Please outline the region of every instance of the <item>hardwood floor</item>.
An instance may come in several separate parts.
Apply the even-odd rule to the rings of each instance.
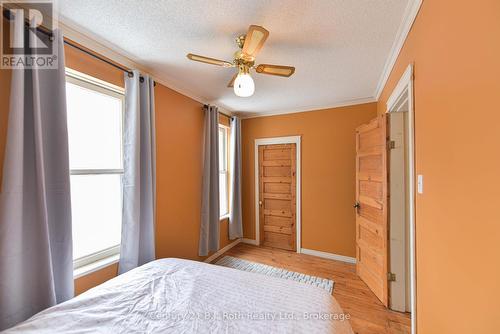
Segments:
[[[240,243],[221,256],[227,255],[303,273],[320,277],[332,279],[335,281],[334,296],[346,313],[350,314],[352,328],[356,334],[395,334],[410,333],[410,318],[409,314],[391,311],[385,308],[362,280],[355,274],[355,265],[282,250],[273,248],[261,247]]]

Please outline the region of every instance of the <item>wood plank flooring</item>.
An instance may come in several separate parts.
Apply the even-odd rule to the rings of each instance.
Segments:
[[[307,274],[335,280],[334,296],[345,312],[350,314],[352,327],[355,333],[360,334],[410,334],[410,317],[408,313],[402,313],[391,311],[384,307],[363,281],[356,275],[355,265],[282,250],[274,248],[260,247],[240,243],[221,256],[227,255]]]

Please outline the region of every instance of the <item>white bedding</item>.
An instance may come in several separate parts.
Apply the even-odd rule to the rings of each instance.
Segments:
[[[343,318],[342,311],[335,299],[322,289],[302,283],[193,261],[170,258],[154,261],[115,278],[68,301],[41,312],[24,322],[6,331],[6,333],[153,333],[332,333],[340,334],[353,333],[348,320],[338,320]],[[306,319],[311,316],[317,319]]]

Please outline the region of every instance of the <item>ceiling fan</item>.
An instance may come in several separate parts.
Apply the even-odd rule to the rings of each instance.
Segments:
[[[250,69],[254,69],[256,73],[289,77],[295,72],[295,67],[287,66],[266,64],[262,64],[255,66],[255,58],[263,46],[264,43],[269,36],[269,32],[263,27],[255,25],[250,25],[246,35],[242,35],[236,38],[236,42],[239,48],[234,54],[234,58],[233,62],[216,59],[190,53],[186,56],[191,60],[224,67],[229,68],[237,67],[238,71],[232,78],[227,87],[233,87],[236,95],[242,97],[248,97],[254,94],[255,86],[252,78],[250,75]]]

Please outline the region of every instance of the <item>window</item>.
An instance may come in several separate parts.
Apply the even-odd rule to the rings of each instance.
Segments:
[[[73,235],[73,253],[74,267],[78,268],[97,261],[119,254],[121,238],[122,208],[122,192],[121,179],[123,172],[123,142],[122,137],[123,125],[124,93],[123,89],[77,72],[67,69],[66,82],[66,90],[68,121],[69,153],[71,180],[72,221]]]
[[[229,128],[223,125],[219,125],[219,184],[220,206],[220,217],[226,217],[229,213],[229,148]]]

